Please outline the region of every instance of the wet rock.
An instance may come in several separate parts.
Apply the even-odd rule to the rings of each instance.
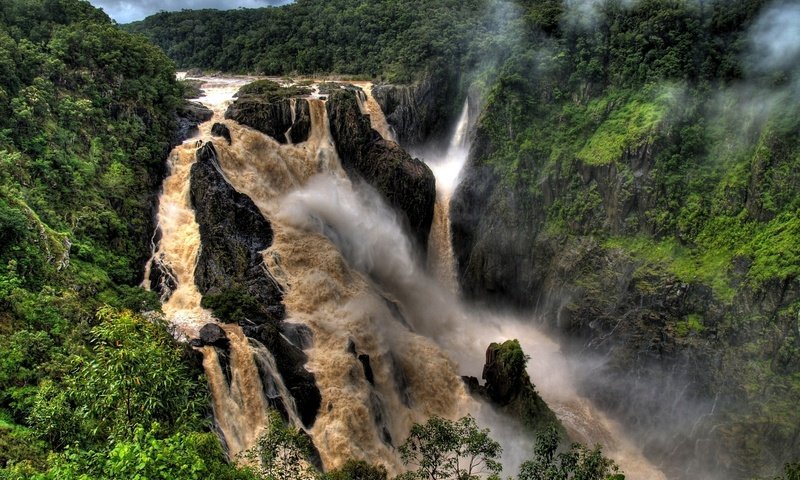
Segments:
[[[177,287],[177,282],[175,274],[171,267],[165,263],[163,257],[151,259],[149,279],[151,290],[158,294],[162,303],[168,301],[170,297]]]
[[[249,197],[236,191],[226,180],[217,161],[216,151],[212,143],[206,143],[197,151],[197,161],[191,168],[190,198],[201,235],[202,247],[198,256],[195,279],[199,291],[205,296],[216,297],[219,309],[225,311],[225,307],[237,314],[243,310],[249,321],[259,323],[270,321],[276,323],[284,318],[285,312],[282,302],[283,294],[280,286],[265,266],[261,252],[272,244],[273,234],[270,223],[261,213]],[[239,318],[219,318],[223,321],[239,321]]]
[[[402,401],[407,407],[411,408],[413,403],[408,378],[403,368],[403,366],[393,354],[389,353],[389,360],[392,371],[396,389]]]
[[[173,141],[173,145],[179,145],[184,141],[198,134],[198,125],[210,120],[213,116],[213,112],[198,102],[187,101],[178,108],[176,114],[178,126]]]
[[[292,143],[300,143],[307,140],[310,132],[311,123],[309,102],[305,99],[293,99],[289,98],[273,99],[257,95],[243,95],[238,98],[230,105],[225,114],[225,119],[230,119],[259,131],[271,137],[281,144],[286,144],[290,139]]]
[[[491,343],[486,352],[486,360],[483,370],[482,377],[486,382],[487,393],[494,403],[501,406],[508,405],[512,399],[518,396],[527,382],[527,375],[525,371],[526,360],[518,342],[510,341],[503,344]]]
[[[313,347],[313,335],[309,327],[305,325],[285,322],[282,322],[280,326],[281,331],[290,343],[303,350]]]
[[[214,123],[211,130],[211,135],[224,138],[228,142],[228,146],[232,144],[232,139],[231,134],[229,128],[225,124],[219,123]]]
[[[481,386],[475,377],[465,377],[465,382],[470,392],[487,399],[502,412],[520,421],[533,431],[538,432],[555,425],[563,434],[563,427],[553,412],[537,392],[526,371],[526,365],[528,358],[522,350],[517,340],[510,340],[501,344],[493,343],[487,348],[486,359],[482,376],[486,381],[485,386]]]
[[[373,420],[377,428],[381,433],[382,440],[388,445],[393,445],[392,438],[386,423],[386,413],[384,403],[379,393],[374,390],[370,392],[370,408],[373,415]]]
[[[218,325],[210,322],[202,327],[199,332],[199,338],[203,345],[217,346],[221,348],[227,348],[230,342],[224,330]]]
[[[310,105],[308,101],[303,99],[297,99],[295,105],[295,119],[289,131],[289,136],[291,143],[296,144],[301,143],[308,140],[311,130],[311,126]]]
[[[374,374],[370,363],[370,359],[369,355],[365,354],[359,354],[357,358],[362,365],[364,372],[365,378],[370,384],[374,385]]]
[[[348,339],[348,344],[346,350],[349,353],[354,356],[357,356],[357,350],[356,345],[353,339]]]
[[[299,432],[300,435],[306,437],[310,450],[307,460],[312,465],[319,471],[321,472],[325,471],[324,465],[321,458],[321,454],[310,436],[306,431],[301,429]]]
[[[417,244],[425,251],[433,217],[433,209],[435,201],[435,181],[430,168],[418,159],[413,158],[395,143],[384,139],[371,128],[369,117],[362,114],[358,106],[355,91],[341,90],[333,93],[326,104],[332,136],[343,167],[350,177],[356,179],[363,179],[378,191],[396,211],[400,213],[401,219]]]
[[[480,382],[478,378],[471,376],[462,376],[462,380],[464,383],[468,393],[472,395],[483,396],[487,396],[486,388],[480,384]]]
[[[280,285],[273,278],[263,262],[262,251],[271,245],[273,235],[270,223],[260,212],[250,198],[234,190],[226,181],[217,162],[216,151],[210,142],[198,149],[197,162],[192,166],[190,195],[200,230],[202,245],[196,268],[195,281],[204,298],[204,303],[209,300],[216,316],[223,321],[236,321],[241,325],[245,335],[263,344],[274,357],[278,371],[295,401],[300,418],[307,427],[312,427],[321,403],[321,397],[313,374],[303,368],[308,359],[303,351],[281,335],[281,322],[285,316]],[[308,341],[311,335],[300,326],[286,326],[286,330],[294,333],[300,344]],[[270,387],[267,379],[264,388]]]
[[[458,113],[455,109],[459,106],[452,100],[459,97],[457,82],[446,72],[435,75],[431,75],[412,85],[394,85],[390,84],[376,85],[372,88],[372,94],[384,113],[387,121],[393,128],[401,145],[409,148],[417,147],[435,140],[445,141],[449,127]]]
[[[217,358],[222,372],[229,389],[232,384],[232,374],[231,355],[229,347],[225,347],[213,346],[217,354]]]
[[[243,329],[246,335],[264,345],[271,353],[275,360],[277,368],[287,388],[294,398],[299,417],[307,428],[312,428],[321,404],[321,395],[316,385],[314,374],[306,370],[304,366],[308,359],[307,355],[299,348],[292,344],[280,335],[279,329],[271,325],[262,325]]]

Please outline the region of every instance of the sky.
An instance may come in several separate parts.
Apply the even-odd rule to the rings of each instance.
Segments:
[[[91,4],[102,9],[112,18],[121,24],[132,22],[161,11],[173,11],[185,9],[195,9],[212,8],[219,9],[256,8],[289,3],[291,0],[89,0]]]

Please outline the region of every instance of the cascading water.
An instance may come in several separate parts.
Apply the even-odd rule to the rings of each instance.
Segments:
[[[351,268],[333,243],[327,237],[298,226],[281,214],[285,196],[309,183],[317,174],[341,185],[345,192],[352,188],[340,166],[330,135],[323,101],[309,99],[312,123],[310,139],[299,145],[281,145],[260,133],[221,118],[227,101],[241,84],[204,84],[207,96],[200,100],[216,111],[212,121],[201,126],[200,138],[209,139],[210,124],[220,120],[229,127],[234,143],[215,142],[219,162],[226,178],[237,190],[248,195],[271,222],[275,235],[272,246],[263,253],[266,266],[286,287],[285,302],[289,322],[307,325],[313,334],[313,345],[306,350],[309,360],[306,366],[315,374],[323,405],[310,434],[327,468],[335,468],[352,457],[380,462],[395,474],[403,469],[395,449],[405,438],[411,426],[435,414],[455,418],[468,410],[464,405],[470,402],[453,362],[431,340],[410,331],[397,314],[390,298],[362,274]],[[155,256],[175,274],[177,287],[163,305],[167,316],[185,337],[196,338],[199,328],[214,319],[200,307],[201,296],[194,284],[194,268],[200,245],[198,229],[188,198],[190,166],[194,161],[195,140],[176,148],[170,158],[170,176],[166,178],[159,213],[162,236]],[[231,356],[232,383],[228,386],[214,347],[203,348],[218,424],[232,456],[252,445],[263,425],[264,415],[254,415],[253,410],[263,409],[268,402],[263,396],[263,383],[257,372],[261,348],[240,341],[244,337],[237,326],[224,326],[235,352]],[[369,380],[364,373],[366,360],[373,374]]]
[[[202,325],[216,322],[211,313],[201,307],[201,297],[194,280],[197,257],[201,247],[199,227],[189,200],[190,170],[196,158],[197,140],[191,139],[178,146],[171,152],[167,162],[169,173],[163,184],[163,191],[159,199],[158,228],[161,235],[152,260],[161,265],[173,286],[162,291],[162,309],[179,336],[185,339],[196,338]],[[261,380],[249,342],[239,326],[225,324],[224,329],[230,342],[230,357],[225,368],[215,347],[207,346],[202,348],[204,367],[212,395],[216,426],[222,434],[229,454],[232,458],[252,446],[265,426],[267,401],[264,397]],[[241,86],[253,80],[249,79],[209,79],[204,86],[205,96],[198,100],[213,110],[214,115],[210,121],[199,126],[199,137],[208,137],[213,123],[221,119],[227,105]],[[293,405],[290,395],[283,398],[285,405]],[[146,274],[145,286],[151,288]]]
[[[392,127],[388,123],[382,111],[380,106],[372,94],[372,82],[354,82],[352,83],[362,89],[357,95],[357,100],[362,113],[370,116],[372,128],[378,132],[385,140],[396,141],[396,136]]]
[[[452,292],[457,292],[458,285],[452,248],[449,209],[450,200],[457,184],[458,178],[469,154],[468,135],[470,116],[470,108],[468,98],[464,103],[461,114],[457,123],[447,150],[443,158],[425,158],[436,178],[437,194],[434,212],[434,218],[429,239],[429,248],[427,262],[428,271]]]
[[[222,122],[229,128],[234,143],[215,142],[219,164],[232,187],[250,197],[272,225],[274,240],[263,253],[265,265],[284,288],[287,322],[305,325],[313,334],[312,345],[306,345],[307,368],[314,373],[323,403],[310,433],[326,468],[336,468],[351,458],[384,464],[393,475],[403,470],[396,449],[408,434],[411,426],[435,414],[455,419],[470,412],[503,443],[506,474],[513,474],[520,463],[531,455],[531,442],[516,425],[466,394],[460,374],[478,375],[488,342],[516,337],[534,358],[529,366],[530,375],[567,426],[581,441],[608,443],[620,433],[572,389],[546,379],[571,375],[557,349],[530,325],[491,315],[466,314],[454,293],[455,282],[448,221],[449,198],[468,153],[469,105],[465,106],[445,159],[430,163],[437,177],[437,211],[429,245],[438,282],[416,263],[411,245],[391,210],[371,187],[353,184],[343,172],[331,139],[324,101],[310,98],[311,134],[306,143],[283,145],[252,129],[222,119],[222,113],[237,89],[248,80],[213,79],[202,87],[208,94],[200,100],[215,111],[214,119],[200,127],[200,138],[208,142],[211,123]],[[203,347],[204,363],[212,393],[216,420],[232,457],[253,445],[264,424],[271,394],[279,395],[294,425],[300,426],[291,398],[266,348],[245,337],[239,326],[225,325],[231,347],[229,380],[214,347]],[[195,339],[201,326],[215,319],[200,306],[201,297],[194,283],[194,269],[200,245],[199,229],[189,202],[189,170],[195,158],[196,141],[190,141],[172,151],[159,210],[161,238],[153,258],[168,267],[176,286],[164,301],[164,313],[183,336]],[[647,466],[634,473],[638,452],[626,446],[617,458],[631,478],[658,478],[658,472]],[[392,133],[371,94],[360,99],[376,130],[389,139]],[[539,354],[545,345],[552,349],[546,355]],[[539,359],[554,359],[550,366]]]

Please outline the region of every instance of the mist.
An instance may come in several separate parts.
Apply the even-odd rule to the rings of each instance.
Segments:
[[[278,214],[282,222],[326,236],[341,252],[350,265],[367,276],[386,298],[396,301],[405,321],[415,332],[434,339],[457,364],[461,375],[481,377],[487,347],[490,343],[518,339],[526,353],[531,356],[527,370],[536,388],[560,418],[573,438],[589,445],[599,443],[607,446],[605,452],[620,463],[632,478],[664,478],[659,471],[648,462],[633,442],[626,440],[624,429],[605,415],[588,399],[582,396],[578,380],[583,375],[592,375],[602,367],[603,359],[588,357],[566,357],[559,344],[540,330],[543,319],[477,309],[466,305],[427,273],[421,265],[394,213],[369,185],[351,184],[348,180],[322,174],[311,178],[304,186],[286,196]],[[470,412],[481,426],[490,428],[493,436],[503,447],[504,474],[516,474],[521,464],[532,456],[533,437],[516,421],[498,412],[481,400]]]
[[[800,2],[779,2],[772,3],[760,16],[750,30],[750,50],[747,60],[753,70],[762,73],[769,73],[779,70],[789,70],[794,75],[797,71],[800,58]]]

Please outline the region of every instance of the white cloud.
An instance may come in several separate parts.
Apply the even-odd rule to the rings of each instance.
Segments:
[[[762,13],[751,29],[751,57],[757,70],[764,72],[794,68],[800,60],[800,2],[774,4]]]

